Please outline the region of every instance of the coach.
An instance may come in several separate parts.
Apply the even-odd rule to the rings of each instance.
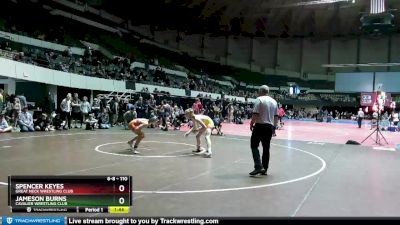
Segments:
[[[252,176],[259,174],[266,175],[268,169],[270,153],[270,143],[272,136],[274,130],[277,125],[278,121],[278,110],[277,103],[272,97],[268,96],[269,90],[269,86],[264,85],[259,88],[259,96],[256,101],[254,105],[253,113],[250,125],[250,129],[252,130],[251,143],[251,148],[254,161],[254,170],[249,174]],[[262,143],[263,149],[262,161],[261,163],[260,154],[258,148],[260,142]]]

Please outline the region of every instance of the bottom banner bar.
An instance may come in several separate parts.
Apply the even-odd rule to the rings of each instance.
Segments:
[[[2,225],[39,225],[37,224],[46,225],[65,225],[65,217],[49,217],[51,216],[44,217],[46,216],[38,217],[28,217],[12,216],[6,217],[8,216],[3,216],[2,219]]]

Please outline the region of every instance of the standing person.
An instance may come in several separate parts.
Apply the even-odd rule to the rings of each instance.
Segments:
[[[106,108],[107,108],[107,99],[105,95],[99,95],[101,94],[97,95],[98,100],[99,98],[100,104],[100,112],[103,112],[103,109]]]
[[[71,93],[68,93],[66,97],[66,98],[63,99],[60,105],[61,113],[61,117],[63,121],[65,121],[63,129],[68,130],[66,129],[71,129],[71,103],[72,97]]]
[[[82,126],[82,122],[81,105],[81,101],[77,93],[74,93],[74,96],[71,102],[72,112],[72,116],[71,116],[74,121],[75,126],[74,127],[74,128],[78,128],[77,123],[78,120],[80,120],[81,128]]]
[[[17,128],[19,116],[23,107],[22,106],[20,102],[20,99],[17,97],[14,98],[13,109],[13,114],[14,128]]]
[[[363,117],[364,119],[364,113],[362,109],[363,108],[359,108],[359,110],[357,116],[358,128],[361,128]]]
[[[148,115],[146,116],[151,117],[149,116],[151,111],[155,111],[157,110],[157,106],[156,99],[155,101],[154,95],[150,95],[150,99],[148,101],[148,113],[147,111]]]
[[[97,96],[95,99],[94,97],[93,103],[91,107],[92,113],[94,113],[95,118],[99,118],[98,117],[101,111],[100,100]]]
[[[185,113],[186,117],[193,122],[193,127],[187,132],[186,132],[184,136],[187,137],[191,132],[196,133],[197,131],[196,139],[197,149],[192,152],[194,152],[198,154],[204,154],[204,157],[209,158],[213,157],[212,156],[211,144],[211,134],[213,127],[214,129],[214,124],[213,120],[209,117],[205,115],[196,115],[193,110],[194,109],[190,108],[185,111]],[[207,150],[203,149],[201,146],[201,142],[200,138],[204,133],[206,141],[207,146]]]
[[[135,104],[135,108],[137,113],[137,117],[140,118],[144,118],[146,117],[145,112],[146,114],[145,103],[142,96],[140,96],[138,100]]]
[[[133,105],[128,109],[129,110],[125,112],[123,116],[124,122],[124,127],[127,131],[128,127],[129,122],[137,118],[137,113]]]
[[[81,127],[82,127],[83,120],[87,125],[86,120],[87,118],[88,120],[88,116],[91,111],[91,106],[89,102],[88,103],[88,99],[85,95],[83,98],[82,104],[81,102],[80,109],[82,114],[82,118]]]
[[[393,111],[391,115],[391,118],[394,126],[398,126],[399,120],[399,113],[395,111]]]
[[[50,114],[55,111],[56,107],[54,97],[49,91],[47,99],[48,107],[48,112],[46,113]]]
[[[25,98],[24,93],[21,93],[23,94],[16,96],[19,98],[21,106],[22,109],[28,106],[27,103],[26,96]]]
[[[285,115],[286,113],[282,105],[280,105],[279,110],[279,115],[278,113],[279,119],[279,124],[280,122],[279,126],[282,127],[283,125],[282,119]]]
[[[252,119],[251,118],[250,128],[252,132],[251,141],[251,147],[254,163],[254,170],[248,174],[252,176],[259,174],[266,175],[268,170],[270,154],[270,143],[274,130],[277,125],[278,121],[278,111],[277,102],[272,98],[268,95],[269,91],[269,87],[266,85],[262,85],[259,90],[259,96],[256,101],[254,105]],[[263,148],[262,160],[260,159],[260,155],[258,147],[261,141]]]
[[[163,126],[162,130],[164,131],[168,131],[168,127],[169,119],[172,113],[172,109],[170,103],[169,105],[168,101],[164,100],[161,107],[162,107],[164,112],[164,116],[162,118],[162,126]]]
[[[119,100],[117,96],[115,96],[114,95],[113,100],[110,101],[110,112],[109,112],[111,119],[111,127],[115,126],[117,122],[119,113]]]
[[[3,112],[4,105],[5,99],[4,93],[3,89],[0,89],[0,114],[4,113]]]
[[[193,109],[195,114],[198,115],[196,114],[201,114],[203,111],[203,106],[199,98],[196,98],[194,103],[193,104],[192,109]]]

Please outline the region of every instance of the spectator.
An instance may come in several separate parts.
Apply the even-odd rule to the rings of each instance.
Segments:
[[[33,120],[32,116],[28,111],[28,107],[24,107],[22,112],[20,113],[18,121],[20,128],[21,132],[32,132],[35,130],[33,126]]]
[[[89,101],[88,103],[88,98],[85,96],[84,95],[80,108],[82,115],[82,121],[86,121],[86,120],[88,117],[89,112],[91,111],[91,107]]]
[[[138,100],[135,104],[135,106],[138,118],[145,118],[147,109],[146,110],[145,103],[143,100],[143,98],[141,95]]]
[[[55,111],[55,101],[53,96],[49,91],[48,95],[46,103],[47,103],[46,106],[47,106],[45,112],[48,112],[46,113],[50,114]]]
[[[111,127],[115,126],[118,120],[119,108],[119,100],[117,96],[115,96],[114,95],[113,100],[110,101],[110,113],[109,113],[112,120],[111,123]]]
[[[34,123],[34,127],[36,131],[50,131],[54,130],[51,126],[50,120],[47,114],[43,113]]]
[[[97,125],[98,120],[96,118],[95,120],[94,114],[89,114],[87,119],[85,120],[86,130],[94,130]]]
[[[133,120],[134,119],[138,118],[137,113],[134,107],[130,107],[128,111],[124,113],[123,117],[124,119],[124,127],[127,131],[128,127],[129,122]]]
[[[99,118],[98,117],[101,111],[101,107],[100,105],[101,103],[99,98],[97,97],[93,99],[93,103],[91,108],[91,112],[94,113],[95,118]]]
[[[107,108],[103,108],[102,114],[101,112],[99,119],[100,117],[100,121],[99,124],[100,122],[99,128],[102,129],[109,129],[110,127],[109,114]]]
[[[106,108],[107,108],[107,99],[105,95],[98,95],[97,97],[100,101],[100,112],[103,112],[103,109]]]
[[[399,120],[399,113],[395,111],[393,111],[391,115],[391,118],[394,126],[398,126]]]
[[[71,93],[68,93],[66,97],[66,98],[63,99],[60,105],[61,111],[61,117],[64,122],[62,124],[65,126],[62,128],[67,129],[71,129],[71,102],[72,98]]]
[[[74,128],[78,128],[77,123],[78,119],[80,122],[82,128],[83,121],[82,121],[81,104],[81,100],[79,98],[77,93],[74,93],[74,96],[72,102],[71,100],[72,116],[71,114],[72,120],[73,120],[75,125]]]
[[[3,112],[4,102],[5,102],[4,91],[3,89],[0,89],[0,114],[4,113]]]
[[[5,118],[4,114],[0,114],[0,133],[10,132],[12,131],[12,127],[8,125],[8,124]]]
[[[199,98],[196,98],[194,103],[192,107],[195,114],[201,114],[203,110],[203,106]]]
[[[21,106],[20,99],[17,97],[14,98],[13,109],[13,114],[14,128],[16,128],[18,124],[18,119],[21,112],[22,107]]]
[[[21,109],[25,107],[28,107],[26,97],[25,98],[24,93],[21,93],[23,94],[16,96],[19,98],[21,106]]]

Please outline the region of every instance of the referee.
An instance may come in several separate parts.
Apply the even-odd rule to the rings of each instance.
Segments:
[[[254,171],[250,172],[250,176],[254,176],[258,174],[267,175],[270,153],[270,143],[274,130],[277,125],[278,121],[278,110],[277,103],[274,99],[269,96],[267,96],[269,92],[269,87],[266,85],[262,85],[259,90],[259,96],[256,101],[254,105],[253,113],[250,125],[250,129],[252,130],[251,143],[251,148],[254,161]],[[260,141],[263,147],[263,151],[262,160],[260,158],[260,154],[258,148]]]

